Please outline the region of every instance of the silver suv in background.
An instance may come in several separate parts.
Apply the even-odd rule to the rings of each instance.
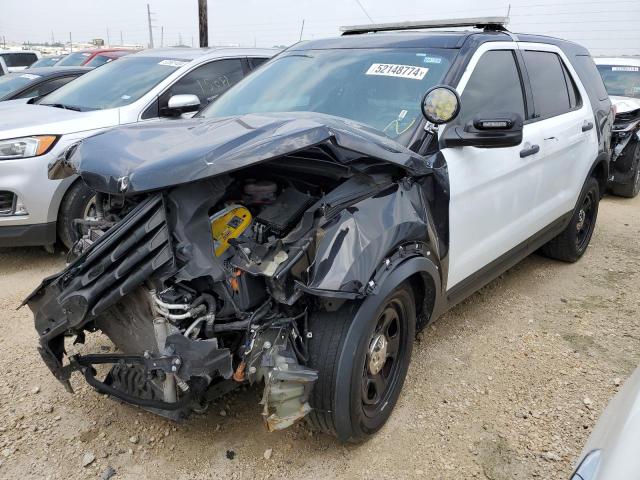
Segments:
[[[216,49],[173,49],[151,50],[127,56],[88,73],[48,95],[30,104],[13,105],[0,115],[0,247],[36,245],[52,246],[58,237],[67,248],[75,241],[74,219],[86,215],[91,207],[93,194],[76,176],[55,182],[48,179],[48,165],[54,160],[69,153],[79,141],[103,129],[125,124],[154,121],[163,118],[179,118],[182,114],[199,110],[277,52],[272,49],[220,48]]]

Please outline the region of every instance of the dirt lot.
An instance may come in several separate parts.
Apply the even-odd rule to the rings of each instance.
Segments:
[[[260,421],[259,389],[242,391],[213,406],[206,415],[192,417],[186,424],[178,425],[98,395],[76,377],[76,396],[68,395],[48,371],[35,351],[36,337],[28,309],[15,309],[40,279],[63,266],[61,255],[51,256],[39,249],[0,250],[0,478],[99,478],[109,466],[117,471],[116,479],[277,478],[417,478],[440,479],[567,479],[581,447],[607,402],[640,361],[640,273],[640,197],[632,201],[607,197],[601,204],[600,218],[591,247],[581,262],[569,266],[534,255],[448,313],[419,336],[404,392],[388,424],[375,438],[362,445],[341,445],[329,438],[312,433],[302,424],[282,433],[268,434]],[[103,340],[91,338],[87,344],[95,349]]]

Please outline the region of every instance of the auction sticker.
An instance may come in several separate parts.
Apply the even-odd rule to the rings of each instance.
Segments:
[[[640,67],[628,66],[613,66],[612,69],[612,71],[619,71],[636,72],[640,71]]]
[[[184,61],[172,60],[163,60],[158,63],[160,65],[166,66],[177,67],[178,68],[183,66],[189,62]]]
[[[422,80],[428,72],[428,68],[408,65],[373,63],[366,72],[366,75],[375,75],[395,77],[419,80]]]

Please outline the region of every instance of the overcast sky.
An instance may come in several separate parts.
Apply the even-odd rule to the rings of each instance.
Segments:
[[[302,21],[306,20],[302,39],[337,35],[339,25],[369,23],[368,15],[376,22],[382,22],[494,15],[506,15],[511,3],[510,30],[554,35],[576,41],[588,47],[594,55],[611,54],[640,54],[640,0],[442,0],[359,0],[366,12],[360,7],[357,0],[209,0],[209,18],[210,44],[234,44],[263,46],[288,45],[299,40]],[[87,41],[93,38],[107,38],[107,28],[111,44],[119,45],[121,31],[125,43],[148,43],[146,0],[0,0],[0,38],[4,35],[8,41],[42,42],[52,40],[67,40],[71,31],[74,41]],[[197,17],[197,0],[148,0],[153,14],[153,30],[156,46],[160,45],[161,27],[164,27],[164,45],[174,45],[181,39],[187,46],[198,42]]]

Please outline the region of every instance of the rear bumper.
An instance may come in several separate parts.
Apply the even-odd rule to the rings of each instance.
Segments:
[[[50,245],[55,243],[56,239],[56,222],[50,222],[48,223],[25,225],[6,225],[0,226],[0,247],[16,247],[31,246]]]

